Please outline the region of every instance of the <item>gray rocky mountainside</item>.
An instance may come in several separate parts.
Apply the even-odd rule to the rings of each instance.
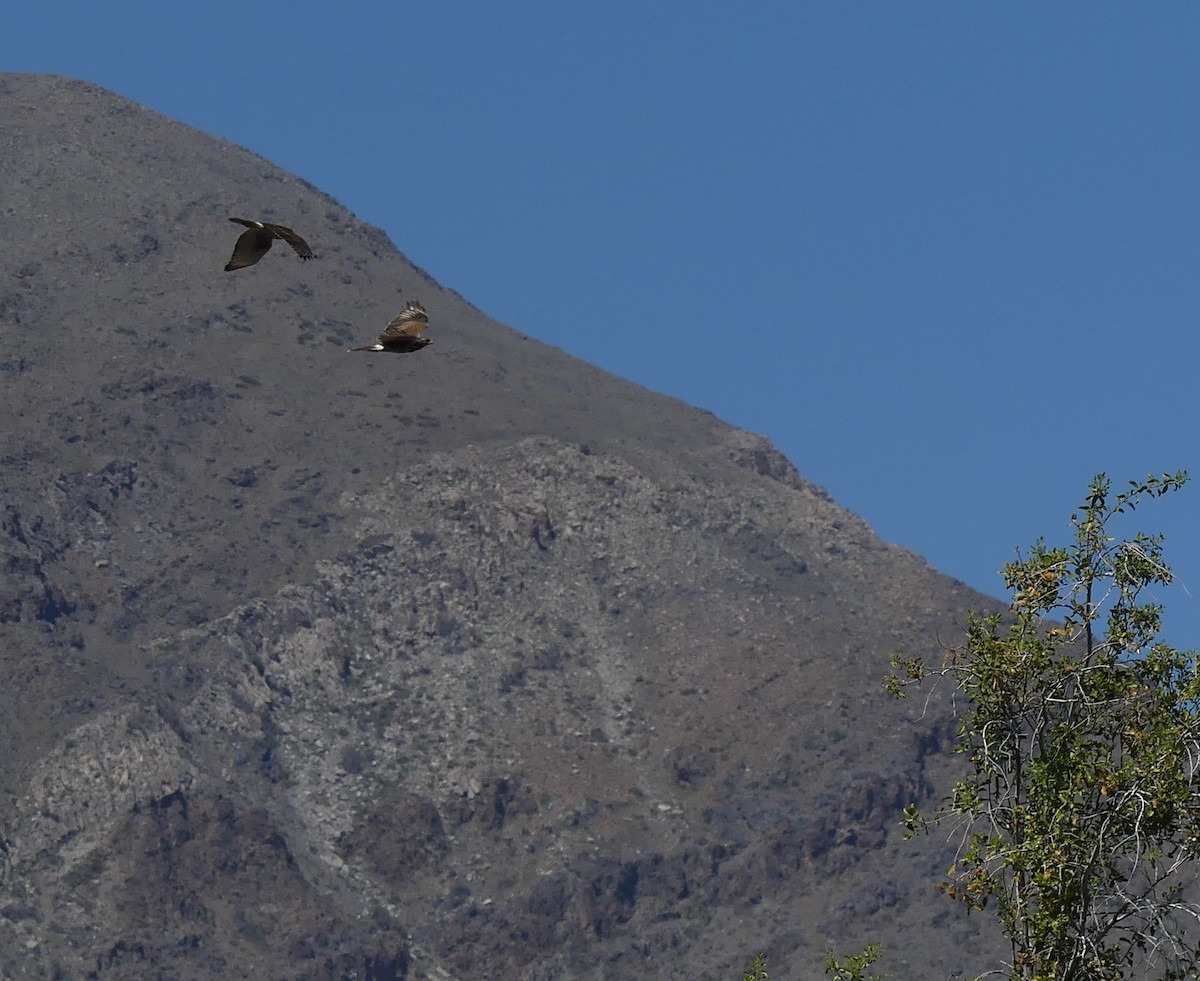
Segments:
[[[733,979],[762,950],[776,979],[822,977],[823,953],[882,940],[896,978],[938,978],[993,965],[998,943],[988,917],[966,918],[934,888],[954,848],[940,837],[904,842],[897,822],[903,805],[944,795],[954,772],[947,706],[891,702],[879,684],[893,650],[932,653],[959,637],[965,611],[988,602],[877,535],[805,478],[764,439],[608,374],[495,322],[408,262],[383,233],[264,159],[79,81],[0,74],[0,139],[6,158],[0,210],[0,396],[4,412],[0,541],[0,976],[16,978]],[[282,244],[249,270],[222,272],[237,232],[231,214],[277,221],[302,233],[318,256],[303,263]],[[410,297],[428,308],[434,345],[411,356],[347,354],[349,345],[368,343]]]

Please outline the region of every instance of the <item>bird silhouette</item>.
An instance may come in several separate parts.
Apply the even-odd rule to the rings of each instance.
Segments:
[[[240,235],[236,242],[231,259],[224,268],[226,272],[256,264],[269,250],[275,239],[283,239],[304,261],[314,257],[308,243],[291,229],[281,225],[232,217],[230,221],[244,226],[248,229]]]
[[[428,325],[428,317],[424,308],[418,301],[410,300],[405,305],[401,312],[386,325],[376,344],[349,349],[353,351],[389,352],[404,353],[417,351],[431,343],[431,339],[420,336]]]

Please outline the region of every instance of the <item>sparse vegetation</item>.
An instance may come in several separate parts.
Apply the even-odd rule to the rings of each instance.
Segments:
[[[1162,612],[1150,589],[1171,583],[1172,573],[1163,560],[1161,536],[1116,537],[1113,526],[1142,502],[1182,488],[1188,477],[1183,472],[1146,479],[1115,495],[1106,476],[1097,476],[1073,518],[1074,543],[1054,548],[1041,541],[1002,570],[1013,598],[1008,615],[972,616],[962,645],[948,651],[940,665],[897,655],[888,687],[898,695],[931,679],[948,679],[966,699],[956,749],[968,759],[970,771],[940,808],[925,816],[913,805],[905,812],[910,834],[939,822],[955,822],[961,833],[959,853],[941,889],[973,910],[992,909],[1012,947],[1005,975],[1013,981],[1088,981],[1194,977],[1200,958],[1200,907],[1180,892],[1184,881],[1194,881],[1200,841],[1200,679],[1195,652],[1181,652],[1159,640]]]

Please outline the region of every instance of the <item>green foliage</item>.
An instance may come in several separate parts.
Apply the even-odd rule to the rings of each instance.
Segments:
[[[931,821],[956,820],[962,831],[960,851],[941,889],[974,911],[992,907],[1012,945],[1012,981],[1086,981],[1194,977],[1200,959],[1199,908],[1182,900],[1179,886],[1194,877],[1200,844],[1200,680],[1195,652],[1181,652],[1159,641],[1162,608],[1147,597],[1153,587],[1172,582],[1158,536],[1114,537],[1116,517],[1186,484],[1183,472],[1136,482],[1115,496],[1105,475],[1094,478],[1087,497],[1073,516],[1074,543],[1052,548],[1041,541],[1002,570],[1012,597],[1010,615],[970,616],[964,643],[935,666],[913,657],[896,656],[887,685],[897,696],[931,678],[948,678],[965,697],[956,744],[971,769],[942,807],[926,817],[912,805],[904,815],[910,834],[925,830]]]
[[[830,950],[826,955],[825,973],[832,976],[837,981],[887,981],[888,975],[866,975],[866,971],[878,958],[882,952],[882,946],[877,943],[867,944],[861,954],[846,956],[842,962]]]
[[[754,958],[749,968],[744,975],[743,981],[769,981],[769,975],[767,971],[765,956],[759,952]]]

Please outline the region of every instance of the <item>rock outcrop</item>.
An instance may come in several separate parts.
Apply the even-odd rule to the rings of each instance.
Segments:
[[[897,822],[903,805],[943,794],[950,775],[947,707],[891,703],[879,685],[893,650],[935,652],[984,599],[874,535],[761,438],[611,376],[492,321],[410,264],[379,231],[268,162],[78,81],[0,74],[0,134],[18,196],[4,201],[0,320],[5,498],[0,516],[0,707],[9,723],[0,734],[0,975],[71,978],[733,978],[757,950],[769,952],[773,978],[817,976],[824,952],[882,939],[900,976],[945,977],[996,947],[985,920],[965,921],[932,884],[951,859],[940,840],[902,841]],[[319,258],[303,265],[272,254],[251,269],[226,275],[229,213],[281,220],[304,234]],[[423,301],[438,344],[414,358],[351,358],[343,349],[392,314],[400,294]]]

